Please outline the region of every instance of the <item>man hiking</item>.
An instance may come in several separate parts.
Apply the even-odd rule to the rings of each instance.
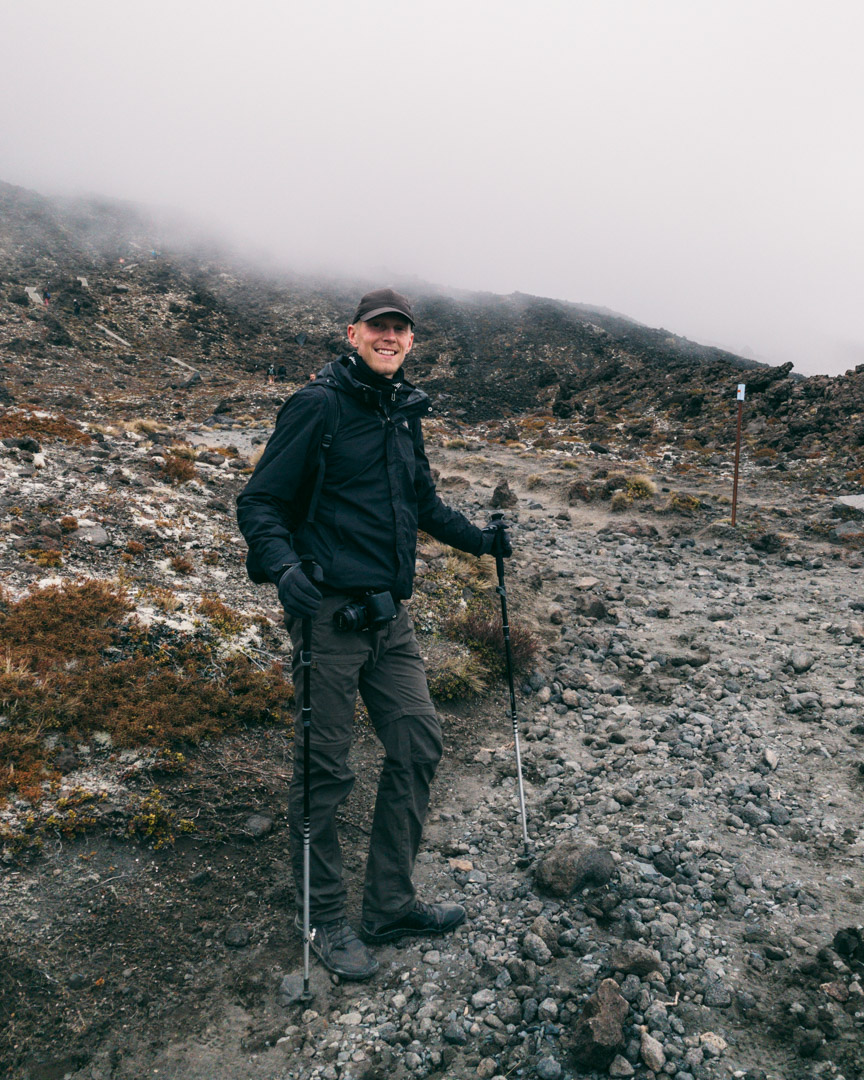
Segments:
[[[247,566],[254,581],[276,583],[293,646],[293,673],[299,696],[301,671],[311,679],[309,797],[309,915],[311,947],[326,968],[348,980],[373,976],[379,963],[366,947],[410,935],[444,934],[462,923],[466,910],[456,903],[425,903],[416,897],[412,874],[428,804],[430,785],[442,752],[442,737],[410,618],[403,603],[412,593],[418,527],[443,542],[473,554],[511,554],[509,541],[500,521],[481,530],[438,498],[423,443],[420,418],[431,411],[428,396],[405,380],[402,367],[414,341],[414,316],[408,299],[388,288],[365,294],[346,333],[353,351],[326,365],[283,406],[266,449],[238,502],[238,524],[250,548]],[[358,690],[385,751],[373,818],[362,902],[360,938],[349,923],[335,813],[353,787],[354,775],[347,763]],[[304,780],[302,742],[298,721],[290,796],[292,864],[300,909],[303,874],[302,836]],[[302,623],[311,619],[311,665],[302,665]]]

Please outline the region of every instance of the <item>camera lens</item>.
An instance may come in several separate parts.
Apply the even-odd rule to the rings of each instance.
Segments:
[[[339,631],[357,631],[365,628],[367,614],[365,605],[360,603],[346,605],[334,613],[333,618],[334,623]]]

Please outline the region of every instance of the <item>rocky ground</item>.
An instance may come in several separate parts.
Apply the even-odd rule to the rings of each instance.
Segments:
[[[531,444],[556,432],[551,418],[515,446],[434,421],[428,438],[442,493],[479,521],[501,501],[512,523],[516,553],[508,564],[514,620],[530,626],[543,644],[533,669],[520,683],[519,704],[532,860],[523,860],[506,693],[499,682],[480,697],[441,705],[448,746],[417,875],[424,893],[465,902],[470,918],[453,938],[381,949],[382,971],[369,985],[338,985],[315,968],[313,1007],[285,1006],[281,983],[300,970],[301,952],[290,931],[291,891],[286,875],[285,788],[292,755],[285,725],[254,727],[186,749],[191,767],[173,774],[146,749],[115,750],[109,736],[66,745],[60,780],[41,806],[13,796],[2,816],[7,843],[2,906],[4,1051],[13,1077],[253,1077],[494,1076],[853,1077],[862,1076],[861,821],[864,663],[857,547],[828,537],[854,509],[747,462],[737,529],[728,526],[729,461],[710,468],[667,449],[653,460],[624,463],[571,441],[565,452]],[[217,594],[232,610],[259,617],[233,640],[251,656],[278,655],[283,646],[271,597],[247,584],[229,507],[243,480],[245,457],[216,454],[203,443],[252,445],[256,428],[186,431],[187,445],[199,444],[194,478],[175,486],[160,478],[167,435],[116,429],[87,446],[49,435],[37,447],[3,446],[6,604],[57,581],[93,577],[125,581],[140,616],[193,636],[207,631],[196,598]],[[359,876],[374,787],[375,739],[360,722],[357,751],[359,783],[343,819],[350,872]],[[158,848],[129,839],[115,821],[156,787],[173,819],[195,824]],[[78,834],[56,819],[58,802],[106,792],[108,808]],[[428,542],[421,550],[417,623],[446,554]],[[44,842],[38,853],[11,842],[29,829]],[[42,568],[34,551],[60,550],[62,566]],[[641,495],[624,506],[591,490],[627,491]],[[441,642],[422,634],[433,671]],[[174,571],[167,553],[183,553],[193,568]]]
[[[864,1077],[864,958],[861,802],[864,791],[864,642],[859,377],[797,381],[775,368],[747,407],[737,524],[730,526],[735,365],[725,358],[663,345],[660,331],[636,339],[609,313],[582,314],[573,355],[531,386],[503,361],[442,339],[417,362],[439,405],[425,432],[441,495],[482,524],[494,508],[508,514],[516,552],[507,565],[511,621],[537,645],[517,684],[530,851],[524,858],[508,696],[490,653],[448,629],[446,617],[495,605],[490,569],[422,539],[413,609],[447,741],[416,877],[423,894],[464,902],[469,918],[453,937],[380,948],[381,971],[369,984],[340,984],[314,965],[312,1006],[291,1003],[285,992],[302,967],[287,860],[286,783],[291,771],[290,689],[279,671],[287,647],[272,593],[247,582],[232,506],[280,402],[307,370],[339,349],[339,296],[307,290],[310,342],[297,343],[285,291],[209,265],[149,251],[134,268],[127,228],[108,255],[80,214],[47,230],[44,204],[15,196],[20,232],[0,237],[0,482],[0,847],[0,1063],[13,1080],[129,1080],[158,1075],[178,1080],[373,1080],[380,1077],[605,1077],[796,1080]],[[380,751],[360,711],[355,756],[358,783],[341,819],[355,916]],[[498,299],[476,324],[517,354],[525,337],[569,340],[557,306]],[[607,379],[590,382],[579,364],[581,333],[612,350],[590,354]],[[284,349],[296,361],[283,382],[268,385],[261,368]],[[28,295],[54,267],[48,306]],[[425,301],[442,328],[455,300]],[[45,244],[28,244],[25,223],[36,220]],[[458,317],[470,328],[480,316],[468,303]],[[508,370],[519,393],[507,401]]]

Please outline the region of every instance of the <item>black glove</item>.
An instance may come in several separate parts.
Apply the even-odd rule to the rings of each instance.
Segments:
[[[480,555],[490,554],[494,556],[511,557],[513,549],[503,519],[494,519],[481,530],[482,541]]]
[[[310,578],[301,564],[294,564],[283,572],[278,583],[278,593],[279,599],[287,615],[300,618],[313,616],[321,605],[322,595]],[[319,567],[313,563],[312,579],[321,581],[321,572]]]

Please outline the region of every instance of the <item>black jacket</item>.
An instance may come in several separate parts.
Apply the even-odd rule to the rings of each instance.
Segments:
[[[390,590],[396,600],[408,598],[412,592],[418,527],[443,542],[476,555],[482,544],[481,532],[460,513],[446,506],[436,493],[424,447],[420,418],[432,411],[427,395],[406,382],[379,377],[356,355],[327,364],[314,381],[301,388],[280,410],[275,429],[251,478],[237,500],[239,526],[250,548],[249,566],[252,579],[278,581],[283,567],[308,554],[322,567],[325,585],[341,591]],[[328,414],[326,394],[339,394],[338,430],[326,457],[325,476],[312,522],[304,520],[319,462]]]

